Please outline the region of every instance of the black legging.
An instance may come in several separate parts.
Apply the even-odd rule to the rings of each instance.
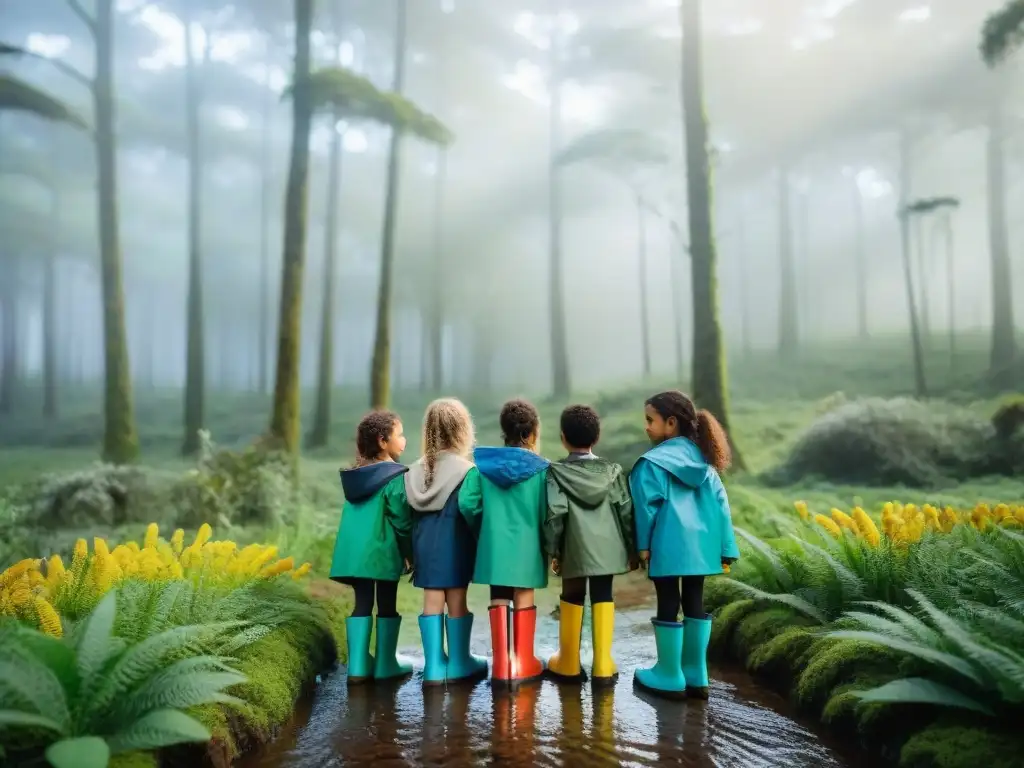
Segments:
[[[563,579],[562,585],[561,600],[568,603],[580,606],[584,605],[587,592],[587,584],[589,579],[591,604],[613,602],[613,575],[603,575],[598,576],[571,578]]]
[[[492,585],[490,588],[490,601],[501,600],[514,600],[515,587],[511,587],[496,585]]]
[[[703,592],[704,576],[688,576],[684,577],[658,577],[653,579],[655,585],[657,600],[657,620],[667,622],[677,622],[681,608],[685,618],[704,619],[706,615],[703,608]]]
[[[386,581],[360,578],[348,580],[355,592],[355,606],[351,617],[367,617],[372,615],[374,604],[374,592],[376,592],[377,616],[385,618],[393,618],[398,616],[397,609],[397,595],[398,581]]]

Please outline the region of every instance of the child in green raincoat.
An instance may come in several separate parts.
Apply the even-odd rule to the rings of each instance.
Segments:
[[[467,473],[459,492],[459,509],[479,538],[472,582],[490,585],[491,606],[489,612],[493,656],[491,684],[510,686],[541,679],[545,665],[534,654],[536,618],[533,590],[547,586],[549,564],[542,546],[543,528],[547,510],[546,474],[549,463],[537,454],[540,436],[540,419],[536,408],[527,401],[518,399],[506,402],[499,415],[505,447],[480,447],[474,451],[475,468]]]
[[[691,399],[679,391],[667,391],[649,398],[645,404],[646,432],[653,446],[635,463],[629,479],[635,514],[637,542],[640,560],[646,564],[657,593],[657,615],[653,622],[658,659],[654,668],[636,670],[634,680],[641,687],[662,695],[707,698],[709,685],[706,658],[711,632],[711,617],[703,609],[703,585],[706,576],[719,574],[739,557],[728,499],[719,474],[732,462],[730,448],[724,429],[710,412],[696,409]]]
[[[614,622],[613,577],[629,571],[634,557],[633,511],[625,474],[619,464],[600,458],[592,452],[600,437],[600,419],[595,410],[587,405],[570,405],[562,411],[560,422],[562,443],[569,455],[548,468],[547,489],[548,512],[545,533],[547,552],[552,558],[552,569],[562,576],[559,622],[559,652],[548,661],[548,671],[555,679],[577,681],[587,679],[579,660],[585,599],[589,582],[592,611],[593,651],[592,681],[594,685],[613,685],[618,675],[611,653]]]
[[[410,567],[412,555],[411,529],[412,525],[403,476],[409,468],[397,463],[406,445],[402,423],[397,415],[388,411],[375,411],[365,416],[356,429],[357,462],[355,467],[339,472],[345,499],[330,571],[330,579],[352,586],[355,593],[355,605],[352,615],[346,621],[346,637],[348,648],[348,682],[358,683],[373,679],[397,678],[411,673],[411,665],[398,661],[396,651],[401,620],[396,608],[398,580]],[[375,592],[377,608],[375,653],[371,656],[370,646]]]

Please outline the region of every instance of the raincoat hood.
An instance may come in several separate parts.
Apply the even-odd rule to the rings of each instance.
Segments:
[[[592,508],[599,506],[605,501],[622,472],[620,465],[595,457],[586,460],[570,459],[551,464],[548,473],[548,478],[556,483],[566,495],[583,507]]]
[[[665,441],[649,450],[642,457],[670,474],[683,484],[692,488],[700,487],[708,477],[710,469],[699,448],[687,438],[677,437]]]
[[[446,451],[438,454],[435,461],[433,481],[428,489],[425,485],[426,465],[422,458],[413,464],[405,478],[405,488],[409,505],[416,511],[429,512],[441,510],[453,492],[457,490],[466,475],[473,465],[469,460],[450,452]]]
[[[340,471],[341,482],[344,496],[349,503],[359,503],[372,497],[393,478],[408,471],[408,467],[391,461],[382,461],[360,467]]]
[[[482,447],[475,450],[474,459],[479,472],[490,481],[502,488],[509,488],[534,476],[549,467],[550,462],[538,455],[525,449],[516,447]]]

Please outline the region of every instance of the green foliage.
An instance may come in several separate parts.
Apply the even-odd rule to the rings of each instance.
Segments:
[[[859,677],[870,674],[887,675],[898,669],[901,658],[898,654],[865,642],[819,640],[814,646],[796,681],[794,696],[802,706],[818,711],[824,706],[833,690],[840,686],[849,684]]]
[[[19,745],[24,751],[43,750],[53,768],[89,768],[106,766],[109,754],[151,750],[185,742],[202,742],[209,738],[208,730],[180,710],[207,703],[236,701],[224,691],[246,679],[225,664],[225,658],[196,653],[195,644],[225,631],[224,625],[174,627],[131,645],[113,633],[117,618],[117,593],[111,591],[79,626],[63,640],[24,627],[8,626],[0,637],[0,694],[8,708],[0,711],[0,728],[6,733],[28,733],[33,741]]]
[[[899,764],[901,768],[979,768],[1017,768],[1020,764],[1021,741],[1019,732],[998,732],[962,724],[952,724],[938,723],[915,734],[905,742],[900,753]]]
[[[634,129],[602,128],[585,133],[563,148],[554,159],[555,164],[564,167],[585,162],[601,162],[615,165],[621,168],[628,168],[640,165],[660,166],[667,165],[669,161],[668,153],[658,140],[649,133]]]
[[[47,93],[10,74],[0,74],[0,111],[11,110],[27,112],[48,120],[64,123],[83,129],[87,128],[86,122],[68,106]]]
[[[399,94],[380,90],[368,79],[350,70],[340,67],[321,68],[310,75],[308,85],[314,110],[329,112],[342,119],[357,120],[371,120],[410,134],[430,143],[444,146],[453,143],[454,135],[437,118],[422,110],[412,102]],[[286,95],[292,95],[294,86],[286,91]]]
[[[951,479],[961,480],[993,473],[1003,464],[998,444],[994,442],[992,426],[973,413],[950,406],[905,399],[888,400],[868,399],[846,404],[816,420],[797,441],[782,464],[765,477],[772,483],[787,484],[810,478],[818,478],[832,482],[871,485],[904,485],[912,487],[933,487]]]
[[[1004,7],[988,16],[982,28],[980,49],[983,60],[991,67],[996,66],[1019,47],[1024,38],[1024,0],[1008,0]]]
[[[1016,395],[1003,401],[998,408],[992,418],[992,424],[998,438],[1008,440],[1017,432],[1024,428],[1024,395]]]

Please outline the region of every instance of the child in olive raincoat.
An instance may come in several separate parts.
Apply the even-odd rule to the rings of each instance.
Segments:
[[[545,665],[533,655],[536,624],[535,589],[547,587],[548,561],[542,547],[543,528],[547,510],[545,478],[549,463],[537,454],[540,435],[540,418],[535,406],[523,400],[511,400],[502,407],[500,421],[505,447],[479,447],[474,454],[476,468],[467,474],[459,494],[459,508],[479,536],[473,582],[490,585],[491,606],[489,612],[492,646],[492,684],[510,686],[540,679]]]
[[[592,628],[594,653],[592,679],[594,685],[614,684],[618,673],[610,653],[614,624],[613,577],[629,571],[634,554],[633,512],[626,477],[620,465],[598,457],[592,452],[600,437],[600,420],[595,410],[585,405],[571,405],[562,412],[560,422],[562,444],[568,452],[567,457],[549,467],[547,477],[547,496],[548,510],[545,534],[547,552],[553,559],[551,568],[562,575],[559,622],[559,652],[548,661],[548,672],[557,679],[581,681],[587,679],[579,660],[585,597],[589,580],[593,620]]]
[[[473,465],[471,459],[474,442],[473,422],[467,408],[457,399],[439,399],[430,404],[424,417],[422,455],[405,476],[405,490],[413,515],[414,585],[424,590],[424,609],[419,621],[425,660],[423,683],[428,686],[449,682],[477,680],[487,675],[487,660],[469,654],[474,615],[468,611],[466,595],[476,560],[476,540],[459,507],[459,490]],[[448,646],[445,654],[445,634]]]
[[[629,479],[636,519],[637,546],[641,561],[646,562],[657,593],[657,616],[653,621],[658,660],[653,668],[636,670],[634,680],[641,687],[662,695],[707,698],[709,684],[706,659],[711,632],[711,616],[703,612],[703,578],[723,572],[723,567],[739,558],[727,496],[719,474],[729,466],[731,455],[727,438],[719,422],[707,410],[697,410],[690,398],[675,390],[653,395],[645,404],[646,433],[654,446],[636,462]],[[679,622],[680,608],[684,618]]]
[[[348,649],[348,681],[352,683],[400,677],[411,673],[411,666],[397,660],[396,651],[401,620],[396,609],[398,581],[409,566],[412,555],[410,510],[407,505],[403,476],[409,469],[397,462],[406,445],[401,421],[395,413],[378,410],[365,416],[357,427],[357,466],[340,472],[345,499],[330,571],[330,579],[353,586],[355,594],[355,608],[345,624]],[[375,653],[371,656],[370,646],[375,591],[377,608]]]

